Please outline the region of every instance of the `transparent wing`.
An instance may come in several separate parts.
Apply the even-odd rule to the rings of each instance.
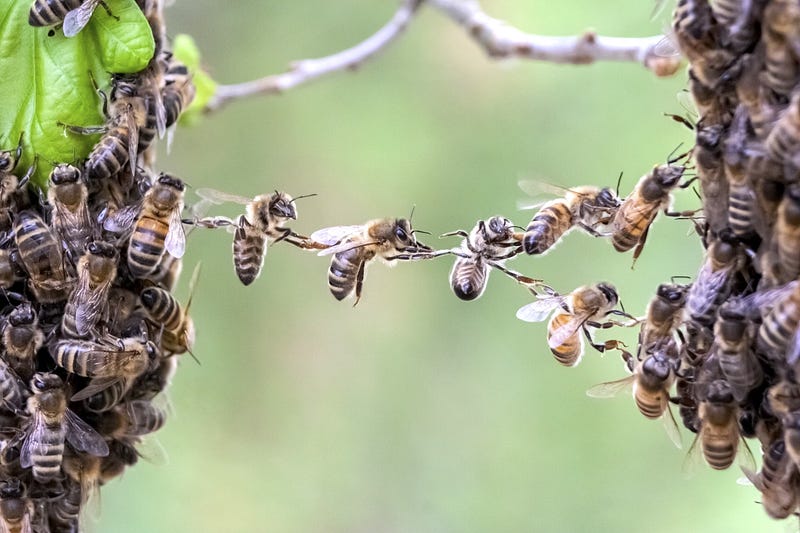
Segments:
[[[116,377],[110,377],[108,378],[94,378],[80,391],[74,394],[70,399],[70,401],[75,402],[84,400],[112,386],[116,383],[122,380],[122,378]]]
[[[152,98],[152,104],[155,108],[156,125],[159,138],[162,140],[166,132],[166,110],[164,105],[160,88],[156,83],[153,83],[153,87],[151,92]]]
[[[696,280],[693,284],[687,297],[687,308],[689,312],[695,315],[704,315],[717,301],[716,297],[726,284],[732,271],[731,269],[723,269],[713,272],[708,264],[704,264]]]
[[[21,446],[19,460],[21,468],[29,468],[32,466],[32,446],[37,442],[41,442],[45,436],[46,426],[44,419],[38,411],[34,413],[30,424],[32,424]]]
[[[328,245],[334,245],[340,242],[347,237],[360,231],[365,227],[362,225],[352,225],[350,226],[338,226],[323,228],[312,233],[309,238],[316,242]]]
[[[795,280],[780,286],[765,290],[740,298],[732,298],[726,304],[732,310],[749,318],[757,318],[788,296],[789,293],[796,289],[800,280]]]
[[[164,466],[168,464],[168,455],[165,449],[154,435],[150,434],[145,436],[139,437],[136,440],[135,448],[138,456],[157,466]]]
[[[227,202],[231,202],[246,205],[252,202],[253,199],[225,192],[210,188],[199,188],[196,192],[199,197],[213,204],[221,204]]]
[[[76,327],[78,333],[83,336],[87,335],[97,323],[104,305],[106,305],[108,292],[112,282],[111,277],[93,290],[89,289],[89,276],[87,275],[80,278],[79,283],[75,290],[75,300],[78,302],[75,309]]]
[[[180,214],[180,210],[176,209],[170,214],[169,229],[165,241],[165,248],[173,257],[180,258],[185,254],[186,236]]]
[[[668,403],[666,412],[661,415],[661,420],[667,434],[671,441],[678,449],[682,449],[683,445],[681,436],[678,425],[670,407]]]
[[[100,0],[86,0],[79,7],[68,12],[65,17],[63,23],[63,32],[66,37],[72,37],[78,34],[84,28],[91,18],[93,13]]]
[[[540,322],[546,320],[552,311],[558,307],[565,299],[561,296],[552,296],[537,300],[518,309],[516,316],[519,319],[528,322]]]
[[[68,408],[65,412],[66,438],[67,442],[77,451],[87,453],[94,456],[103,457],[109,455],[109,448],[102,436],[99,434],[90,426]]]
[[[135,113],[132,106],[129,106],[122,118],[127,124],[129,134],[128,145],[128,154],[131,168],[136,168],[138,160],[137,159],[137,154],[139,138],[139,126],[136,119]]]
[[[694,475],[702,462],[703,462],[700,443],[699,432],[695,437],[684,459],[682,466],[682,472],[685,477],[690,477]]]
[[[586,391],[587,396],[602,399],[615,397],[622,391],[630,390],[636,376],[630,375],[621,379],[609,382],[601,383],[592,387]]]
[[[132,226],[141,211],[141,203],[127,206],[121,209],[106,214],[103,220],[103,228],[107,231],[114,233],[121,233],[132,230]]]
[[[584,313],[580,315],[572,315],[570,319],[565,323],[552,332],[548,339],[548,345],[551,349],[555,349],[561,346],[578,332],[581,327],[591,315],[587,313]]]
[[[680,55],[680,51],[675,40],[674,36],[670,30],[656,45],[653,50],[654,54],[660,57],[664,57],[668,58],[675,57]]]
[[[377,244],[377,242],[373,241],[364,242],[354,241],[349,241],[337,245],[331,246],[318,252],[317,256],[322,256],[331,255],[339,253],[348,251],[354,249],[372,245]]]
[[[743,471],[746,470],[755,471],[756,467],[756,461],[750,448],[745,438],[741,436],[737,452],[738,453],[737,458],[738,463]]]

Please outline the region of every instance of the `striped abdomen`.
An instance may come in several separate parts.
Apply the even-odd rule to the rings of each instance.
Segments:
[[[29,25],[39,27],[54,25],[62,22],[68,12],[79,7],[86,0],[35,0],[32,5],[29,12]]]
[[[642,415],[650,419],[656,419],[662,416],[667,407],[668,398],[667,393],[663,388],[659,388],[656,392],[642,390],[642,386],[637,383],[634,395],[634,399],[637,406]]]
[[[461,299],[467,301],[476,299],[481,296],[486,286],[489,271],[485,262],[479,257],[471,258],[457,257],[450,274],[450,280],[451,286],[456,296]]]
[[[118,405],[127,392],[131,389],[134,379],[130,378],[123,378],[110,386],[84,400],[84,405],[87,410],[97,413],[105,412]]]
[[[149,314],[152,320],[169,332],[176,330],[180,327],[183,320],[183,314],[180,305],[173,295],[167,291],[158,287],[150,287],[141,291],[140,298],[143,305]]]
[[[338,253],[333,256],[329,270],[328,279],[328,285],[331,292],[336,299],[340,301],[344,299],[353,292],[356,286],[358,273],[365,259],[363,248],[356,248]]]
[[[147,401],[133,401],[126,405],[126,413],[130,423],[125,436],[142,436],[159,430],[164,424],[166,420],[166,415],[165,411]]]
[[[745,183],[738,183],[730,180],[729,185],[728,220],[730,228],[737,237],[741,237],[746,236],[752,233],[754,229],[753,224],[756,198],[753,189]]]
[[[32,288],[40,303],[57,303],[66,299],[67,295],[64,271],[60,245],[48,227],[38,215],[25,211],[17,216],[14,227],[15,237],[20,259],[30,276]]]
[[[248,285],[254,282],[260,275],[266,252],[266,237],[255,229],[247,220],[244,216],[240,216],[238,220],[238,226],[234,235],[233,244],[233,258],[235,271],[239,279],[244,285]]]
[[[50,480],[60,477],[63,457],[66,432],[61,419],[57,419],[59,420],[46,422],[45,431],[41,431],[41,439],[31,443],[31,456],[33,476],[39,482],[44,483]]]
[[[79,531],[79,519],[81,507],[83,499],[81,484],[75,481],[70,480],[64,482],[65,490],[63,495],[53,500],[49,505],[50,528],[54,531],[63,531],[68,532]]]
[[[526,254],[542,254],[554,245],[573,225],[573,217],[568,204],[564,199],[558,199],[548,203],[539,210],[533,218],[526,229],[523,240],[523,246]]]
[[[157,133],[156,99],[152,96],[147,96],[144,101],[146,108],[146,112],[144,122],[138,131],[138,141],[137,152],[140,153],[146,150],[151,144]]]
[[[723,405],[703,405],[705,413],[701,413],[701,431],[700,435],[703,454],[710,467],[719,470],[725,470],[734,462],[738,448],[739,438],[737,419],[730,412],[735,406]],[[713,418],[717,416],[723,416],[729,419],[722,425],[716,425],[709,423],[707,417]],[[716,411],[711,413],[708,411]]]
[[[800,285],[786,297],[782,299],[764,316],[762,324],[758,331],[758,347],[773,356],[783,359],[789,340],[795,333],[800,323]]]
[[[583,351],[582,340],[580,334],[580,328],[574,334],[569,337],[557,347],[551,347],[551,351],[559,363],[566,366],[576,366],[580,360]],[[573,320],[573,314],[562,311],[555,314],[551,319],[548,325],[548,341],[553,332],[564,326]]]
[[[778,120],[770,133],[765,140],[765,145],[770,158],[774,161],[781,163],[785,161],[790,161],[796,152],[800,144],[800,96],[795,96],[790,106],[784,113],[782,117]]]
[[[661,202],[645,202],[636,191],[626,199],[615,216],[612,226],[613,231],[612,242],[615,249],[620,252],[628,251],[638,244],[642,236],[657,214]]]
[[[730,385],[736,399],[740,401],[744,399],[748,393],[760,384],[763,378],[763,371],[755,355],[751,353],[749,343],[739,347],[727,346],[722,342],[718,342],[717,357],[721,371]]]
[[[127,255],[129,271],[134,278],[143,278],[156,269],[165,251],[165,240],[169,230],[169,223],[149,216],[141,216],[137,222],[130,239]]]
[[[98,180],[107,179],[119,172],[129,159],[130,129],[126,126],[116,125],[111,128],[97,143],[89,155],[85,166],[87,178],[91,180]]]

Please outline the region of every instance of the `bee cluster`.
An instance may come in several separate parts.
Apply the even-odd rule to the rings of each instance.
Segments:
[[[164,34],[160,2],[143,0],[139,4],[153,31],[157,50],[145,70],[135,74],[111,74],[109,96],[98,90],[106,118],[105,124],[91,127],[59,125],[76,135],[102,134],[84,164],[54,163],[46,196],[27,184],[35,168],[16,174],[18,160],[26,146],[24,131],[16,148],[0,152],[0,287],[2,295],[2,326],[0,368],[0,531],[80,531],[80,513],[91,494],[139,460],[141,439],[163,426],[167,413],[164,393],[177,367],[177,356],[191,350],[195,331],[187,310],[171,294],[180,273],[186,238],[180,216],[183,206],[184,184],[180,179],[154,170],[154,140],[165,135],[195,95],[189,70],[171,55]],[[64,33],[79,33],[100,1],[35,0],[30,11],[31,26],[63,25]]]

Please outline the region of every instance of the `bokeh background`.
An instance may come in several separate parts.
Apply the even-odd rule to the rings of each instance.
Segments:
[[[221,230],[192,232],[180,294],[184,302],[193,264],[204,263],[191,311],[199,331],[195,352],[202,365],[184,357],[170,394],[175,414],[157,437],[170,456],[166,465],[142,463],[103,489],[102,514],[93,531],[367,532],[602,531],[785,531],[787,524],[770,521],[757,503],[757,490],[737,485],[738,469],[720,473],[701,465],[688,478],[683,467],[692,435],[684,431],[684,451],[672,446],[659,422],[644,420],[627,394],[608,401],[587,398],[586,388],[625,376],[619,355],[588,353],[577,369],[558,366],[546,348],[544,325],[516,321],[515,310],[532,299],[524,289],[495,272],[482,299],[472,302],[457,301],[447,285],[451,259],[370,268],[359,306],[334,301],[326,286],[327,259],[280,244],[270,248],[260,280],[245,289],[233,275],[229,235]],[[683,111],[677,98],[686,76],[659,80],[639,65],[606,63],[577,67],[525,62],[490,62],[461,29],[432,9],[423,8],[402,40],[354,74],[343,73],[282,95],[239,101],[176,135],[171,154],[161,154],[159,166],[183,177],[194,187],[212,187],[248,196],[275,189],[319,196],[301,200],[295,229],[306,234],[324,226],[356,224],[382,216],[407,216],[415,204],[414,225],[435,234],[422,240],[441,248],[457,244],[435,237],[499,213],[525,226],[532,213],[518,211],[518,178],[529,177],[566,185],[614,185],[623,171],[621,193],[692,134],[662,114]],[[232,83],[283,71],[291,60],[326,55],[358,43],[387,21],[397,2],[185,1],[167,10],[169,34],[191,33],[204,53],[204,63],[218,81]],[[546,257],[520,257],[509,265],[566,293],[581,284],[607,280],[616,285],[628,312],[641,314],[659,282],[696,272],[703,254],[689,222],[660,218],[634,271],[630,254],[617,254],[608,242],[574,233]],[[590,27],[606,35],[643,36],[660,32],[664,20],[650,20],[651,3],[641,0],[594,1],[484,0],[484,9],[524,30],[544,34],[576,34]],[[679,208],[699,206],[693,192],[678,193]],[[636,332],[612,330],[608,335],[634,343]],[[214,214],[236,214],[237,206],[225,206]]]

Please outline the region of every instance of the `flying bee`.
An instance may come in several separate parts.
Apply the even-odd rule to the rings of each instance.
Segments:
[[[559,295],[554,292],[520,308],[516,315],[518,319],[528,322],[539,322],[545,320],[553,310],[557,310],[551,317],[547,327],[548,344],[557,361],[566,366],[574,366],[579,363],[584,351],[583,339],[580,334],[582,330],[591,346],[602,353],[609,349],[619,349],[620,342],[612,340],[600,344],[594,341],[588,328],[609,328],[620,323],[612,321],[600,322],[610,314],[633,318],[626,313],[614,309],[619,299],[615,288],[610,283],[600,283],[579,287],[567,295]]]
[[[598,229],[608,224],[614,217],[621,204],[619,197],[612,189],[592,186],[582,186],[564,189],[538,182],[522,181],[519,184],[522,189],[532,194],[543,188],[557,190],[563,197],[552,200],[544,204],[534,216],[525,231],[523,241],[524,250],[528,254],[543,254],[550,250],[563,236],[574,228],[579,227],[591,235],[600,236]]]
[[[145,98],[140,94],[139,81],[136,76],[119,74],[114,74],[112,78],[110,95],[107,99],[103,92],[97,89],[103,101],[103,113],[107,118],[107,125],[83,127],[58,123],[74,133],[85,135],[103,134],[89,155],[85,164],[85,172],[87,179],[92,181],[106,180],[117,174],[129,161],[131,169],[136,168],[140,129],[146,125],[147,115],[147,106]]]
[[[31,416],[20,452],[20,465],[24,468],[33,467],[33,476],[36,481],[44,483],[59,476],[64,452],[65,441],[69,443],[75,451],[98,456],[108,455],[109,450],[103,438],[93,429],[67,408],[67,398],[63,381],[55,374],[36,373],[30,382],[33,394],[28,400],[28,410]]]
[[[284,225],[290,220],[296,220],[298,215],[295,200],[312,195],[305,195],[294,198],[283,192],[277,192],[259,195],[254,198],[247,198],[207,188],[198,189],[197,194],[203,199],[199,204],[231,202],[245,205],[246,213],[239,216],[235,224],[224,218],[209,218],[194,220],[195,224],[207,227],[216,227],[227,226],[235,228],[233,243],[233,261],[237,276],[244,285],[249,285],[259,277],[269,245],[276,242],[285,241],[301,248],[310,248],[309,238],[294,232]],[[196,206],[195,210],[203,208]]]
[[[65,335],[76,338],[85,337],[89,335],[103,316],[107,314],[109,290],[116,277],[119,253],[114,245],[100,241],[93,241],[86,245],[86,252],[79,260],[77,270],[78,279],[77,284],[71,293],[65,308],[61,328]]]
[[[88,210],[88,191],[79,169],[69,164],[60,164],[55,166],[49,177],[48,200],[53,209],[52,214],[52,227],[61,240],[65,249],[74,261],[83,253],[85,244],[92,238],[95,227]]]
[[[781,519],[791,516],[798,504],[798,494],[796,490],[797,478],[797,470],[788,453],[783,439],[775,439],[769,445],[764,447],[763,461],[761,470],[757,475],[752,468],[741,468],[746,476],[762,494],[762,505],[769,516],[776,519]]]
[[[45,336],[39,325],[38,316],[30,302],[23,302],[8,313],[2,333],[2,342],[7,360],[19,375],[29,380],[35,367],[35,355],[44,343]]]
[[[540,281],[529,278],[505,268],[504,263],[523,251],[520,242],[522,235],[514,231],[513,223],[508,219],[498,216],[485,220],[480,220],[469,233],[462,230],[443,234],[442,236],[458,235],[464,237],[460,247],[451,251],[457,256],[450,274],[450,284],[457,298],[468,301],[479,298],[487,285],[490,267],[498,269],[521,283],[530,284]]]
[[[34,508],[33,501],[25,496],[25,492],[24,487],[18,478],[12,478],[10,479],[4,479],[0,484],[0,529],[5,533],[33,533],[34,530],[32,524],[34,513]]]
[[[14,223],[15,240],[19,255],[19,260],[30,277],[30,286],[38,301],[45,304],[53,304],[63,302],[67,298],[69,286],[65,269],[60,245],[48,226],[41,217],[32,211],[26,210],[18,213]]]
[[[178,259],[184,255],[186,238],[180,215],[183,208],[183,199],[185,186],[182,180],[169,174],[162,173],[151,188],[147,191],[140,205],[131,205],[109,216],[104,222],[104,228],[109,231],[120,233],[126,231],[135,222],[128,244],[127,263],[131,275],[136,278],[144,278],[156,270],[166,252]]]
[[[732,390],[728,382],[722,379],[716,379],[706,385],[706,389],[699,399],[698,411],[700,423],[700,429],[688,455],[694,454],[699,441],[702,453],[708,465],[717,470],[727,469],[734,461],[740,449],[741,440],[743,459],[748,464],[755,464],[747,445],[740,433],[738,422],[740,411]]]
[[[148,287],[140,292],[140,300],[150,319],[156,326],[160,327],[161,346],[164,351],[173,354],[191,353],[195,339],[195,329],[193,320],[189,315],[193,295],[199,273],[199,263],[190,282],[190,296],[184,309],[169,291],[158,287]]]
[[[646,315],[640,331],[639,342],[640,349],[647,353],[656,347],[674,342],[674,335],[680,323],[682,316],[682,311],[684,307],[689,286],[672,283],[663,283],[657,288],[656,295],[648,304]]]
[[[611,223],[612,233],[612,242],[616,250],[620,252],[625,252],[635,247],[633,257],[635,262],[644,246],[650,226],[661,209],[668,213],[672,198],[671,192],[678,184],[686,169],[686,165],[675,165],[689,153],[670,159],[667,164],[655,166],[652,171],[641,177],[631,194],[625,198],[615,215]]]
[[[754,332],[750,321],[744,316],[731,309],[729,305],[723,304],[719,309],[717,321],[714,326],[715,342],[717,349],[717,357],[722,373],[729,384],[734,397],[739,402],[743,401],[751,391],[757,387],[763,380],[763,371],[756,355],[751,348]]]
[[[669,406],[670,396],[670,389],[676,377],[676,372],[679,362],[677,351],[674,342],[657,347],[653,352],[645,354],[644,359],[638,359],[623,352],[627,364],[632,371],[631,375],[616,381],[602,383],[591,388],[586,392],[590,397],[603,398],[611,397],[632,387],[634,401],[642,415],[650,419],[662,419],[667,433],[670,439],[677,447],[681,447],[680,433],[675,419]]]
[[[728,233],[722,233],[709,244],[704,261],[698,274],[688,293],[686,305],[686,314],[689,320],[706,327],[710,328],[713,324],[717,307],[729,296],[734,275],[740,267],[742,258],[740,245]]]
[[[29,12],[29,25],[36,27],[52,26],[63,22],[63,32],[66,37],[72,37],[76,35],[84,28],[91,18],[97,6],[101,5],[110,17],[119,21],[119,17],[115,16],[103,0],[34,0]]]
[[[360,300],[366,266],[376,258],[391,266],[399,260],[415,260],[433,257],[431,248],[417,241],[409,219],[384,218],[372,220],[362,225],[329,227],[314,232],[308,239],[330,247],[320,251],[318,255],[333,255],[328,276],[328,285],[333,296],[340,302],[355,291],[355,306]]]

